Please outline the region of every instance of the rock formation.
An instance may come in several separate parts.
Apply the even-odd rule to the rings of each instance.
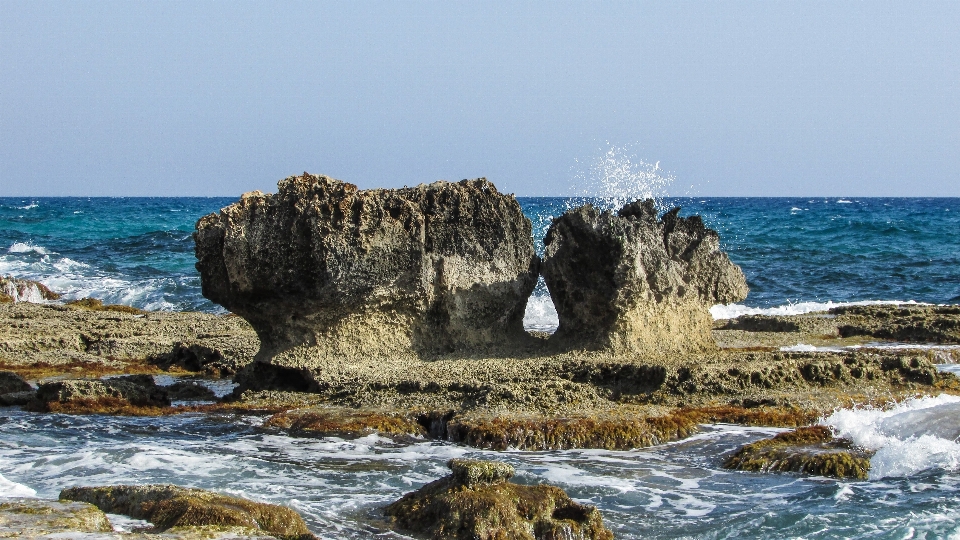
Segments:
[[[97,380],[78,379],[57,381],[41,384],[36,392],[36,402],[32,403],[30,408],[37,411],[64,412],[97,412],[119,406],[154,407],[168,407],[171,403],[166,391],[155,383],[154,379],[149,375],[129,375],[119,377]]]
[[[559,488],[547,485],[526,486],[506,482],[514,473],[513,467],[505,463],[457,459],[448,462],[453,474],[426,485],[419,490],[408,494],[385,509],[386,513],[399,527],[426,535],[436,540],[462,540],[507,538],[519,540],[547,540],[558,539],[583,540],[610,540],[614,535],[603,526],[601,515],[594,507],[575,503]]]
[[[87,502],[108,513],[121,514],[151,522],[155,528],[153,532],[177,531],[193,527],[208,527],[207,532],[215,532],[219,529],[240,529],[240,533],[263,532],[284,540],[311,540],[316,538],[307,528],[302,518],[294,511],[286,507],[257,502],[198,489],[187,488],[171,485],[140,485],[132,486],[120,485],[96,487],[76,487],[63,490],[60,494],[60,500]]]
[[[498,193],[493,184],[483,179],[433,183],[410,188],[364,190],[331,178],[306,174],[279,181],[277,194],[246,193],[239,202],[199,219],[195,239],[203,295],[249,321],[261,339],[260,361],[271,361],[279,353],[296,348],[285,362],[301,370],[320,360],[344,361],[353,358],[394,358],[489,351],[526,337],[521,324],[526,302],[536,282],[539,261],[533,249],[530,223],[513,197]]]
[[[760,472],[794,472],[841,478],[866,479],[870,468],[870,462],[873,452],[855,446],[847,439],[835,438],[829,428],[824,426],[810,426],[778,434],[773,437],[745,445],[738,450],[726,460],[724,467],[730,469]]]
[[[748,291],[744,274],[720,249],[717,231],[706,228],[699,217],[680,218],[679,207],[658,218],[652,200],[627,204],[615,214],[610,211],[601,212],[591,205],[576,208],[555,219],[545,238],[545,251],[542,272],[559,316],[559,327],[552,340],[565,346],[602,349],[664,353],[704,350],[715,347],[710,334],[712,321],[709,311],[711,305],[742,300]]]

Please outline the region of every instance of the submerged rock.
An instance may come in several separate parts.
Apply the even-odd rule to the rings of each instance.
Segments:
[[[870,458],[873,452],[854,446],[849,440],[834,438],[830,429],[824,426],[810,426],[778,434],[771,438],[762,440],[743,446],[725,461],[724,467],[730,469],[761,472],[793,472],[840,478],[866,479],[870,468]]]
[[[0,277],[0,303],[21,302],[40,302],[59,299],[61,295],[51,290],[41,283],[35,281],[15,278],[8,276],[6,277]]]
[[[297,368],[309,367],[319,359],[345,360],[374,357],[392,360],[400,357],[490,351],[526,338],[522,323],[525,305],[537,279],[538,260],[532,242],[531,225],[513,196],[501,194],[485,179],[442,182],[401,189],[358,190],[356,186],[327,177],[305,174],[280,181],[276,195],[245,194],[239,202],[199,219],[195,235],[197,263],[205,296],[248,320],[262,341],[257,360],[270,361],[278,354],[298,347],[284,363]]]
[[[705,350],[715,348],[711,337],[712,319],[708,309],[714,304],[738,301],[746,297],[748,290],[744,274],[720,249],[717,231],[706,228],[699,217],[680,218],[678,207],[658,218],[652,200],[627,204],[615,214],[610,211],[601,212],[589,204],[572,210],[554,220],[546,235],[542,273],[559,315],[559,327],[551,340],[570,346],[631,351],[668,352]]]
[[[172,485],[150,485],[128,486],[114,486],[69,488],[61,491],[59,499],[91,503],[104,512],[120,514],[148,521],[154,525],[156,533],[194,527],[205,527],[209,530],[239,528],[249,531],[261,531],[284,540],[306,540],[315,538],[299,515],[289,508],[219,494],[199,489],[185,488]]]
[[[563,539],[575,540],[600,539],[613,539],[612,533],[604,527],[599,511],[594,507],[573,502],[560,488],[547,485],[526,486],[507,482],[514,474],[513,467],[504,463],[458,459],[448,462],[453,474],[433,482],[389,505],[385,511],[394,523],[404,529],[427,535],[436,540],[450,539],[465,540],[484,539],[546,540]]]
[[[195,381],[178,381],[171,385],[163,387],[169,399],[179,401],[215,401],[217,398],[215,393],[209,388]]]

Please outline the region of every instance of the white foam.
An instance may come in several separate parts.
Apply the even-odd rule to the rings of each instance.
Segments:
[[[842,199],[840,199],[836,201],[836,203],[841,204],[851,204],[852,202],[853,201]]]
[[[16,498],[20,497],[27,498],[31,498],[36,497],[36,490],[22,484],[8,480],[4,476],[0,475],[0,498],[6,497],[11,498]]]
[[[555,332],[559,324],[558,315],[554,305],[550,296],[538,296],[532,296],[528,299],[523,320],[523,326],[527,331]]]
[[[818,347],[813,345],[798,343],[797,345],[780,347],[779,351],[788,352],[842,352],[844,348],[830,347]]]
[[[758,308],[737,304],[719,304],[711,307],[710,312],[715,320],[735,318],[744,315],[761,315],[782,316],[797,315],[814,312],[827,311],[834,308],[848,306],[885,305],[930,305],[912,300],[908,301],[890,300],[869,300],[865,301],[843,302],[798,302],[767,308]]]
[[[608,148],[588,163],[588,170],[576,173],[574,190],[581,196],[591,198],[595,206],[599,205],[604,209],[617,210],[626,204],[637,200],[653,199],[658,210],[665,210],[663,200],[668,194],[668,189],[675,180],[674,176],[666,173],[661,169],[659,162],[651,163],[638,159],[630,146],[617,146],[608,144]],[[569,204],[579,206],[583,201],[571,200]]]
[[[19,302],[42,303],[48,302],[43,296],[39,288],[34,284],[28,284],[17,286],[14,282],[10,281],[3,286],[3,292],[12,298],[14,302]]]
[[[36,208],[40,205],[36,203],[32,203],[24,206],[19,206],[15,208],[25,210]]]
[[[48,255],[49,253],[45,248],[28,243],[22,242],[14,242],[8,249],[8,253],[28,253],[33,252],[42,255]]]
[[[837,436],[848,438],[858,445],[877,452],[871,459],[869,478],[906,477],[924,470],[935,469],[960,470],[960,444],[956,439],[960,431],[960,397],[942,394],[935,397],[926,397],[906,400],[887,410],[883,410],[869,407],[838,410],[821,420],[821,424],[830,426]]]

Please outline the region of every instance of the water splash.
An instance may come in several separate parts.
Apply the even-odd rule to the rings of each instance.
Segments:
[[[609,148],[600,155],[586,163],[586,169],[576,174],[574,191],[578,195],[567,204],[572,208],[588,202],[604,210],[617,210],[628,203],[640,199],[653,199],[658,212],[667,210],[664,200],[668,195],[668,190],[675,180],[674,176],[663,171],[659,162],[651,163],[637,157],[630,146],[609,145]],[[577,160],[578,165],[585,165]]]

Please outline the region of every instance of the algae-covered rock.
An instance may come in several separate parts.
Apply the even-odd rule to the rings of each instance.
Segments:
[[[62,296],[51,290],[41,283],[35,281],[15,278],[11,276],[0,277],[0,303],[21,302],[40,302],[53,300],[57,300]]]
[[[34,408],[38,410],[46,410],[54,412],[97,412],[98,406],[114,407],[123,404],[141,407],[169,407],[171,403],[165,390],[156,384],[151,375],[129,375],[99,380],[89,380],[79,379],[58,381],[41,384],[36,392],[37,404]]]
[[[451,460],[448,464],[454,473],[405,496],[384,510],[392,522],[401,528],[426,535],[433,539],[480,540],[508,539],[523,540],[586,540],[613,539],[612,533],[603,526],[601,515],[595,507],[579,504],[571,500],[560,488],[547,485],[527,486],[506,482],[513,474],[513,468],[508,464],[471,460]]]
[[[173,401],[215,401],[217,398],[215,393],[209,388],[195,381],[178,381],[173,384],[162,388],[166,393],[169,399]]]
[[[743,446],[725,461],[724,467],[730,469],[761,472],[793,472],[840,478],[866,479],[870,468],[870,459],[872,452],[855,446],[848,440],[834,438],[830,429],[824,426],[810,426],[778,434],[776,436]]]
[[[69,533],[104,533],[113,531],[107,516],[93,505],[83,502],[59,502],[28,498],[18,498],[8,499],[0,498],[0,538],[28,538],[49,537],[74,538]]]
[[[151,485],[129,486],[114,486],[69,488],[61,491],[59,499],[91,503],[104,512],[121,514],[151,522],[158,532],[193,527],[222,528],[242,528],[267,533],[283,540],[306,540],[315,538],[301,518],[296,512],[288,508],[215,493],[203,490],[167,485]]]
[[[538,262],[531,235],[531,225],[513,196],[498,193],[493,184],[483,179],[433,183],[410,188],[364,190],[331,178],[306,174],[281,180],[276,195],[245,194],[239,202],[199,219],[195,235],[197,263],[204,295],[249,321],[262,341],[257,360],[284,363],[275,355],[297,347],[296,358],[286,361],[293,367],[310,367],[316,359],[383,358],[386,362],[404,357],[493,350],[527,338],[522,326],[525,305],[537,279]]]
[[[716,231],[706,228],[699,217],[680,218],[678,207],[658,218],[652,200],[627,204],[615,214],[610,211],[601,212],[591,205],[576,208],[555,219],[546,235],[542,272],[559,316],[559,327],[551,340],[566,346],[632,351],[669,352],[707,350],[715,347],[711,338],[712,320],[709,309],[713,304],[734,302],[745,298],[748,290],[743,272],[721,251]]]
[[[78,309],[82,309],[94,311],[109,311],[132,314],[141,314],[146,313],[145,311],[131,306],[115,304],[104,305],[101,299],[88,298],[84,298],[68,302],[65,305]]]

